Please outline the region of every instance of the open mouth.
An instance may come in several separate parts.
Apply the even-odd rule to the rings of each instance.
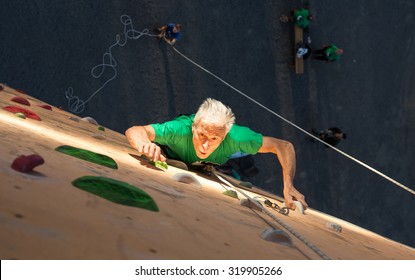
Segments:
[[[199,155],[204,158],[205,157],[209,154],[207,152],[203,152],[199,150]]]

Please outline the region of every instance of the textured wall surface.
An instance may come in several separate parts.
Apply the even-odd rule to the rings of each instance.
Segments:
[[[206,97],[218,98],[234,109],[239,124],[248,126],[262,133],[291,141],[295,145],[297,156],[296,186],[305,194],[311,207],[339,217],[411,246],[415,246],[414,196],[340,154],[317,143],[308,142],[303,133],[250,101],[183,58],[169,46],[153,37],[138,34],[146,28],[151,34],[155,28],[169,22],[177,22],[184,25],[181,39],[175,46],[179,51],[254,99],[306,130],[338,126],[348,133],[348,139],[339,144],[339,148],[411,188],[415,189],[415,151],[411,141],[415,135],[415,59],[413,50],[415,46],[415,3],[409,0],[383,1],[354,1],[352,5],[343,1],[312,1],[310,8],[315,17],[309,31],[314,49],[333,42],[345,50],[339,62],[328,64],[315,60],[306,61],[304,75],[296,75],[293,69],[293,29],[291,24],[279,22],[279,17],[294,8],[295,1],[211,1],[164,1],[134,0],[126,1],[68,0],[2,1],[0,33],[0,82],[26,91],[36,97],[66,110],[75,109],[75,98],[69,104],[64,92],[69,92],[87,102],[80,116],[91,116],[107,127],[122,132],[131,125],[165,121],[181,113],[193,112]],[[262,172],[251,181],[281,195],[282,181],[279,163],[270,155],[258,155],[255,160]]]

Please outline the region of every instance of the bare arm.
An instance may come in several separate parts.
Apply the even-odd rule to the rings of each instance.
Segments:
[[[294,187],[293,182],[295,174],[296,169],[296,165],[295,152],[293,145],[289,142],[275,138],[271,137],[264,136],[262,145],[260,149],[259,148],[259,153],[272,153],[276,155],[280,163],[282,168],[284,188],[283,190],[285,202],[286,206],[292,209],[295,209],[295,205],[293,203],[293,198],[294,198],[303,204],[304,208],[307,208],[307,203],[306,203],[303,195]]]
[[[165,37],[166,29],[167,31],[167,26],[163,26],[159,28],[158,27],[159,32],[158,36],[160,37],[158,38],[163,38]]]
[[[165,36],[164,39],[168,44],[173,45],[175,44],[176,40],[175,38],[167,39]]]
[[[155,132],[152,126],[147,125],[145,126],[135,126],[128,129],[125,134],[131,146],[137,150],[140,154],[144,154],[149,158],[154,161],[165,161],[166,159],[161,153],[160,147],[151,142],[155,140]]]

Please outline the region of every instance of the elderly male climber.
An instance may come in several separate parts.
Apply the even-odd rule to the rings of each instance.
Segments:
[[[246,154],[267,153],[272,153],[276,155],[282,167],[283,179],[283,191],[286,207],[295,209],[294,200],[300,201],[304,208],[308,206],[303,195],[295,188],[293,183],[296,167],[295,151],[292,144],[283,140],[263,135],[253,131],[249,128],[235,124],[235,117],[231,109],[219,101],[209,98],[201,104],[195,115],[181,115],[173,120],[160,124],[152,124],[141,126],[134,126],[128,129],[125,134],[132,147],[154,161],[164,161],[168,158],[182,161],[189,165],[204,163],[224,164],[236,153]]]

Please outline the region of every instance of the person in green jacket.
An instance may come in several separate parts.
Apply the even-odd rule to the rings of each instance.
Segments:
[[[293,11],[293,16],[292,20],[294,21],[294,24],[304,29],[305,29],[308,27],[309,23],[309,21],[313,20],[313,16],[310,14],[309,10],[302,8],[300,8]]]
[[[339,48],[335,45],[333,44],[329,44],[331,45],[322,46],[324,47],[315,51],[315,58],[319,60],[323,60],[327,62],[325,63],[331,62],[338,61],[340,57],[343,53],[343,49]]]
[[[308,206],[303,195],[295,188],[293,183],[296,167],[295,151],[293,146],[290,142],[272,137],[262,135],[246,127],[235,124],[235,117],[231,109],[215,99],[209,98],[202,103],[195,115],[182,115],[169,122],[130,127],[125,133],[128,140],[132,147],[154,161],[164,161],[168,158],[182,161],[189,165],[197,165],[203,163],[211,163],[221,165],[225,163],[238,152],[244,154],[269,153],[275,154],[282,168],[283,178],[283,194],[287,208],[296,209],[293,200],[297,200],[306,208]],[[163,155],[160,145],[167,146]]]

